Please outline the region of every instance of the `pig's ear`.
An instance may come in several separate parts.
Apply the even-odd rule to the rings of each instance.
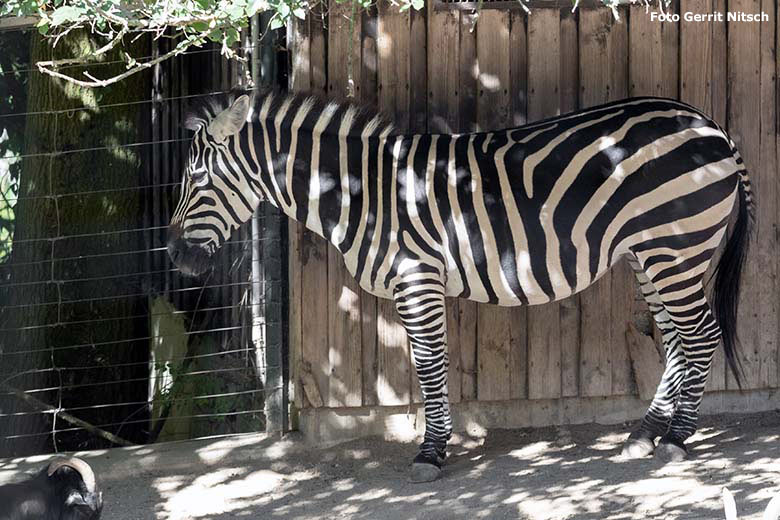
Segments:
[[[723,500],[725,516],[726,520],[737,520],[737,514],[736,505],[733,496],[729,490],[724,487],[722,491],[722,500]]]

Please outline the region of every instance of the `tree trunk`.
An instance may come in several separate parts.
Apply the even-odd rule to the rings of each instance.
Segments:
[[[36,73],[29,80],[24,162],[21,175],[9,280],[5,287],[4,349],[0,372],[16,374],[7,384],[23,390],[53,388],[31,394],[45,403],[66,408],[146,401],[147,320],[144,275],[143,232],[131,231],[142,227],[142,204],[140,191],[144,146],[121,146],[145,141],[149,103],[122,104],[149,98],[149,76],[138,74],[108,88],[92,91]],[[0,416],[0,436],[24,436],[6,440],[0,454],[18,454],[60,449],[104,448],[107,442],[90,436],[82,430],[59,433],[54,439],[44,432],[72,428],[48,414]],[[31,43],[31,62],[67,56],[101,44],[83,31],[70,33],[54,48],[35,34]],[[129,405],[72,411],[74,415],[98,426],[145,418],[144,405]],[[30,412],[29,408],[13,396],[0,396],[0,413]],[[88,71],[101,78],[123,72],[122,62],[91,67]],[[131,46],[131,55],[148,55],[148,42],[143,38]],[[139,440],[144,437],[129,424],[120,431],[122,437]],[[118,52],[107,56],[105,61],[122,60]],[[81,70],[68,69],[67,73],[80,76]],[[117,433],[118,424],[104,429]],[[30,370],[41,371],[26,375],[17,375]]]

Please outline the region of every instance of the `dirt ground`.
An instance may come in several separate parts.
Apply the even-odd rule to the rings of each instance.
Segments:
[[[442,480],[427,484],[408,483],[409,462],[415,453],[415,445],[366,439],[324,448],[308,446],[294,434],[281,439],[260,435],[83,453],[95,469],[104,488],[105,506],[103,518],[108,520],[209,518],[214,519],[467,519],[724,519],[720,496],[723,485],[734,493],[741,519],[758,519],[771,496],[780,491],[780,411],[759,414],[704,417],[699,431],[690,443],[691,459],[665,466],[653,459],[622,461],[618,449],[633,425],[604,426],[598,425],[491,431],[485,438],[456,438]],[[48,456],[0,461],[0,483],[12,481],[46,464]]]

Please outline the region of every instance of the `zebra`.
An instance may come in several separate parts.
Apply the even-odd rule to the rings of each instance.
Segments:
[[[210,257],[264,200],[335,246],[362,289],[378,297],[392,299],[407,334],[424,401],[425,435],[412,464],[411,481],[424,482],[439,478],[452,430],[447,381],[448,365],[445,298],[455,297],[505,306],[538,305],[566,298],[589,287],[622,258],[628,261],[662,336],[667,362],[656,394],[639,427],[624,441],[623,456],[631,458],[653,455],[666,462],[686,457],[685,441],[695,432],[699,407],[715,349],[722,339],[728,364],[739,382],[736,324],[740,275],[746,258],[755,209],[747,171],[734,143],[717,123],[693,107],[675,100],[649,97],[627,99],[504,130],[458,134],[404,134],[378,115],[347,102],[334,102],[299,94],[264,92],[238,93],[223,102],[213,99],[187,118],[185,126],[194,132],[179,201],[169,225],[168,253],[183,274],[199,275],[208,269]],[[737,216],[714,275],[713,313],[705,294],[705,273],[723,238],[735,207]]]

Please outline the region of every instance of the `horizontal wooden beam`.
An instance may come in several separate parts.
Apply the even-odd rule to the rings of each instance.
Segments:
[[[465,10],[472,11],[478,9],[500,9],[523,10],[523,5],[531,10],[538,8],[565,8],[572,9],[574,4],[571,0],[525,0],[521,3],[517,0],[483,0],[480,7],[480,0],[434,0],[434,9],[438,11],[447,10]],[[593,8],[606,7],[601,0],[580,0],[578,4],[578,8]],[[629,0],[619,0],[615,3],[619,5],[629,5],[636,2]]]
[[[455,431],[483,437],[489,429],[497,429],[553,426],[554,425],[594,423],[603,424],[617,424],[641,419],[650,402],[634,396],[578,397],[551,399],[490,401],[465,401],[451,405]],[[307,408],[299,411],[299,429],[308,442],[329,444],[376,435],[389,440],[410,442],[424,434],[425,424],[422,405],[414,404],[401,406],[340,408]],[[733,412],[748,413],[776,410],[780,397],[780,389],[706,392],[700,412],[703,416]]]
[[[0,18],[0,31],[25,29],[33,27],[39,22],[39,18],[34,16],[28,16],[26,17],[8,17]]]

